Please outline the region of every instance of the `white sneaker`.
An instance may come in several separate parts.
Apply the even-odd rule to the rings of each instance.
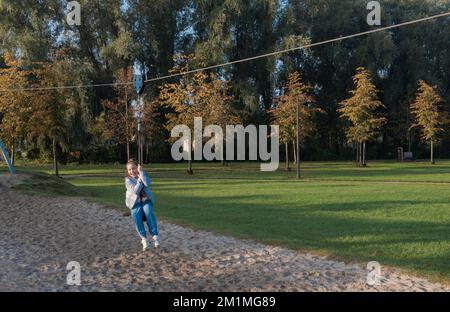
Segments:
[[[148,243],[146,238],[142,238],[141,242],[143,246],[143,251],[147,250],[148,248]]]
[[[158,235],[154,235],[152,238],[154,242],[154,247],[157,248],[159,247],[161,243],[160,242],[159,236]]]

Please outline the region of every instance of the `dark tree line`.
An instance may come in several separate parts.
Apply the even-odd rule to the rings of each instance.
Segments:
[[[40,63],[51,64],[56,62],[55,54],[62,53],[76,68],[60,65],[61,70],[55,70],[54,82],[68,84],[88,83],[97,84],[116,82],[117,73],[131,67],[136,59],[148,66],[148,77],[166,75],[174,66],[174,54],[195,55],[190,68],[235,60],[373,29],[366,21],[368,0],[257,0],[253,1],[233,0],[115,0],[95,1],[81,0],[81,26],[70,26],[66,24],[67,2],[62,0],[33,1],[29,0],[5,0],[0,2],[0,62],[0,68],[6,68],[5,56],[7,52],[21,60],[23,68],[28,70]],[[419,157],[427,157],[428,148],[420,143],[419,133],[412,128],[410,103],[414,101],[419,79],[436,87],[448,112],[450,99],[450,18],[441,19],[374,34],[341,42],[237,64],[217,69],[217,74],[231,82],[229,90],[233,107],[239,111],[244,124],[266,124],[270,122],[270,113],[276,104],[275,98],[280,95],[290,73],[300,72],[304,82],[313,87],[315,106],[325,113],[315,115],[316,132],[302,143],[301,152],[304,160],[354,159],[355,147],[347,142],[344,122],[339,117],[339,104],[346,99],[358,67],[363,67],[372,73],[373,82],[377,87],[387,121],[373,143],[367,146],[366,158],[395,158],[397,146],[412,151]],[[113,87],[99,87],[77,92],[60,92],[55,94],[64,105],[64,133],[55,137],[64,139],[53,140],[50,136],[41,136],[37,142],[31,142],[24,133],[17,133],[13,140],[7,138],[4,114],[0,113],[0,136],[28,158],[51,157],[46,151],[58,152],[63,161],[124,161],[127,156],[127,145],[113,136],[102,136],[99,126],[105,113],[105,101],[116,103],[121,91]],[[450,11],[450,3],[446,0],[380,0],[382,8],[382,25],[390,25]],[[170,146],[167,140],[168,130],[153,131],[148,143],[146,159],[161,161],[170,160]],[[444,131],[441,142],[435,149],[436,157],[450,157],[450,134]],[[178,79],[147,84],[144,92],[148,103],[158,96],[161,85]],[[171,109],[161,105],[152,122],[163,128]],[[127,107],[133,102],[131,97],[125,100]],[[135,144],[131,144],[131,154],[135,153]],[[3,84],[1,88],[15,87]]]

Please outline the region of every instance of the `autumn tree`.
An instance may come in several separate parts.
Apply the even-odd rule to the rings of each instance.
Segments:
[[[220,79],[216,73],[212,72],[208,75],[204,74],[198,81],[199,85],[199,92],[198,96],[202,102],[201,106],[202,106],[205,112],[204,117],[205,124],[210,125],[217,125],[226,130],[226,125],[235,125],[241,123],[241,119],[236,109],[232,105],[233,98],[230,93],[230,85],[229,81]],[[229,138],[223,137],[223,147],[227,146],[226,142]],[[225,157],[222,157],[221,163],[225,165]]]
[[[378,91],[376,87],[372,82],[369,71],[362,67],[358,67],[356,75],[352,78],[357,89],[351,91],[352,96],[339,104],[341,106],[338,110],[340,117],[348,121],[349,125],[346,130],[347,138],[349,142],[355,142],[359,145],[357,158],[359,166],[366,166],[365,156],[366,146],[366,142],[375,137],[382,125],[386,124],[386,118],[377,113],[377,110],[384,107],[377,95]]]
[[[20,60],[13,58],[11,54],[5,52],[3,59],[5,63],[5,67],[0,69],[0,136],[5,144],[11,146],[11,156],[12,164],[14,165],[15,146],[25,135],[27,131],[26,129],[30,114],[32,109],[30,105],[31,94],[22,89],[29,87],[29,80],[30,70],[26,69]],[[6,91],[11,89],[15,91]]]
[[[194,117],[203,117],[200,105],[195,96],[196,94],[196,85],[195,81],[201,80],[201,78],[204,74],[200,72],[196,72],[192,79],[192,75],[185,75],[180,78],[178,82],[166,83],[160,87],[160,93],[159,98],[160,104],[170,110],[166,115],[166,122],[164,126],[169,132],[177,125],[182,124],[187,125],[190,129],[194,129]],[[174,55],[173,59],[174,63],[173,68],[169,70],[169,73],[174,74],[188,71],[190,64],[195,57],[192,55]],[[188,174],[193,174],[191,159],[188,159]],[[174,138],[169,138],[169,142],[173,142]],[[191,151],[193,142],[191,142]]]
[[[169,132],[177,125],[182,124],[187,125],[190,129],[194,129],[194,117],[203,117],[204,110],[202,110],[198,94],[198,82],[203,80],[204,76],[203,72],[198,72],[192,75],[185,75],[180,78],[178,82],[172,83],[167,83],[160,87],[160,91],[159,100],[162,106],[167,108],[171,111],[166,114],[166,120],[165,127]],[[172,74],[185,72],[189,70],[191,65],[195,60],[194,55],[182,55],[178,54],[173,56],[174,66],[168,72]],[[192,160],[188,158],[188,174],[192,174]],[[195,142],[192,140],[190,148],[191,148],[191,156]],[[169,138],[169,142],[173,142],[175,138]]]
[[[289,75],[288,80],[284,89],[284,93],[277,100],[277,107],[272,111],[274,119],[274,122],[280,126],[280,141],[285,144],[286,160],[286,170],[289,170],[289,150],[288,146],[292,142],[294,149],[294,158],[296,162],[301,160],[300,159],[299,155],[296,155],[297,117],[297,107],[299,110],[299,138],[301,142],[313,133],[315,128],[313,117],[315,113],[323,111],[312,106],[315,101],[314,97],[311,95],[312,87],[301,82],[301,77],[298,72],[294,72]]]
[[[55,175],[59,177],[58,160],[58,150],[66,152],[77,143],[77,137],[80,131],[84,131],[90,123],[91,117],[87,103],[88,93],[87,88],[75,88],[74,85],[88,84],[91,67],[83,60],[72,56],[63,50],[58,50],[52,54],[49,62],[33,63],[33,75],[34,79],[33,86],[33,91],[30,104],[32,111],[27,127],[27,137],[30,142],[34,142],[42,150],[46,149],[49,141],[51,145]]]
[[[158,137],[160,132],[162,128],[160,121],[160,114],[159,110],[160,104],[157,98],[150,98],[144,97],[142,111],[142,128],[141,132],[143,136],[143,140],[146,147],[146,154],[144,158],[145,162],[150,162],[150,157],[149,148],[152,148],[155,144],[155,138]]]
[[[130,159],[130,142],[132,142],[136,131],[136,119],[134,116],[133,109],[130,102],[136,97],[134,92],[133,87],[130,83],[133,77],[133,70],[131,66],[124,69],[118,70],[115,75],[115,81],[116,85],[114,87],[115,94],[113,99],[106,99],[102,100],[102,105],[104,109],[104,115],[100,115],[97,121],[97,125],[103,125],[103,137],[114,141],[120,144],[126,144],[127,159]]]
[[[54,174],[59,177],[58,154],[58,147],[64,150],[67,148],[67,131],[65,131],[64,115],[67,108],[67,103],[60,96],[58,90],[47,90],[43,89],[38,91],[34,91],[34,96],[32,104],[33,110],[27,129],[27,138],[39,146],[44,148],[47,144],[47,140],[51,140]],[[44,88],[54,86],[57,80],[52,64],[45,64],[38,70],[39,87]]]
[[[167,83],[161,87],[160,97],[160,101],[163,106],[170,108],[172,112],[167,114],[167,122],[165,126],[169,131],[175,126],[181,124],[187,125],[190,129],[194,129],[194,117],[201,117],[204,124],[214,125],[218,125],[225,129],[226,124],[237,124],[240,120],[238,113],[232,106],[232,98],[229,92],[229,82],[222,79],[215,73],[196,72],[190,76],[184,75],[178,83]],[[190,64],[196,59],[191,55],[187,56],[177,56],[176,65],[171,72],[180,72],[188,70]],[[188,172],[192,173],[191,161],[188,159]],[[192,141],[193,146],[199,142]]]
[[[433,153],[433,148],[434,144],[438,139],[438,135],[444,130],[443,127],[447,122],[447,114],[440,110],[439,104],[441,104],[442,100],[435,87],[430,86],[424,81],[420,79],[415,101],[410,106],[414,121],[411,128],[419,128],[420,130],[422,140],[426,142],[430,142],[430,158],[431,164],[435,164]]]

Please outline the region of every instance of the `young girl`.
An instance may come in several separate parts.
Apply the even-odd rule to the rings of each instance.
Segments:
[[[155,248],[160,247],[160,240],[158,234],[157,222],[153,212],[154,197],[150,189],[151,180],[148,175],[138,163],[135,160],[131,159],[127,162],[125,175],[126,197],[126,205],[131,211],[132,217],[135,223],[136,229],[141,238],[144,251],[148,248],[149,243],[147,240],[146,231],[143,219],[145,216],[150,236],[153,240]]]

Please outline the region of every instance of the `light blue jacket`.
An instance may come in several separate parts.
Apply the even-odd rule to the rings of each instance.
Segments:
[[[153,205],[155,204],[155,199],[153,194],[150,189],[151,180],[147,173],[143,170],[142,179],[136,179],[133,177],[125,177],[126,194],[125,205],[131,210],[139,199],[139,195],[142,189],[143,189],[148,198],[152,201]]]

